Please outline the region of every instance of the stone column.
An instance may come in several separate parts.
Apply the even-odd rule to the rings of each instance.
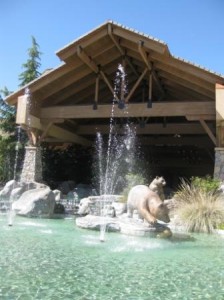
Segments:
[[[215,160],[214,177],[223,181],[224,181],[224,85],[218,84],[216,84],[216,99],[215,103],[216,107],[216,139],[217,141],[215,151]]]
[[[220,179],[220,180],[224,181],[224,148],[215,148],[215,163],[214,174],[214,178]]]
[[[31,182],[35,181],[38,182],[42,182],[42,164],[41,149],[40,147],[28,146],[25,151],[25,156],[22,170],[20,180],[26,182]]]

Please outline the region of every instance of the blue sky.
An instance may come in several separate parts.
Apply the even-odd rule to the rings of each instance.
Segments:
[[[31,45],[31,35],[35,37],[42,53],[41,60],[42,65],[40,71],[57,66],[61,63],[55,54],[55,52],[77,38],[108,20],[112,20],[162,40],[167,43],[172,54],[194,62],[224,75],[224,0],[119,0],[85,0],[81,1],[71,0],[0,0],[0,35],[1,39],[0,54],[0,89],[6,86],[13,91],[17,90],[19,84],[18,77],[23,70],[21,66],[28,59],[27,50]]]

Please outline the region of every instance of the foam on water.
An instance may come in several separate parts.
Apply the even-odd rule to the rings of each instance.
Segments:
[[[46,230],[40,230],[41,233],[49,234],[53,234],[53,231],[50,229]]]
[[[47,227],[47,225],[45,224],[40,223],[36,222],[28,221],[24,221],[26,222],[20,222],[19,225],[27,226],[31,227],[29,226],[36,227]]]

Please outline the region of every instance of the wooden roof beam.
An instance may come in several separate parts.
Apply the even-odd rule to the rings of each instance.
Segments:
[[[135,123],[136,129],[136,133],[139,135],[146,135],[144,134],[153,135],[200,135],[205,134],[204,130],[199,123],[167,123],[166,127],[165,128],[163,123],[158,123],[154,124],[145,124],[144,128],[142,128],[136,124]],[[98,132],[101,132],[103,134],[109,134],[109,125],[96,124],[94,125],[79,125],[77,129],[76,133],[80,135],[94,135]],[[122,129],[118,124],[115,129],[118,133],[122,134]],[[211,131],[213,130],[209,127]],[[212,131],[215,131],[215,127],[214,130]]]
[[[80,144],[85,146],[89,146],[91,144],[88,140],[77,135],[67,130],[63,129],[58,126],[52,124],[55,122],[60,123],[65,121],[61,119],[56,117],[57,118],[51,118],[49,119],[47,115],[46,118],[40,119],[30,114],[29,115],[25,105],[25,101],[21,101],[24,99],[21,99],[20,103],[20,107],[17,113],[16,123],[21,125],[26,131],[27,129],[28,134],[31,133],[31,140],[32,138],[34,144],[36,144],[37,134],[33,134],[38,131],[37,130],[42,132],[42,135],[40,137],[40,141],[44,140],[45,136],[50,136],[63,139],[64,138],[69,141],[75,143]]]
[[[211,121],[216,120],[216,115],[214,114],[205,114],[201,115],[202,114],[198,115],[186,115],[186,119],[189,121],[199,121],[201,119]]]
[[[65,141],[69,141],[73,143],[78,144],[85,146],[91,146],[92,142],[87,139],[80,136],[68,130],[61,128],[57,126],[54,125],[49,129],[48,136],[56,137],[54,138],[60,139]]]
[[[153,79],[154,79],[156,83],[163,95],[164,97],[165,93],[164,89],[155,71],[151,62],[149,61],[148,56],[144,48],[144,43],[143,41],[139,41],[138,48],[138,50],[144,62],[148,69],[148,70],[152,72]]]
[[[109,22],[108,27],[108,32],[109,36],[118,50],[122,56],[124,56],[125,59],[132,70],[135,74],[136,76],[140,76],[139,75],[136,69],[130,59],[126,54],[124,49],[122,48],[117,40],[118,39],[114,36],[113,31],[112,25]]]
[[[215,107],[214,103],[210,101],[206,102],[196,101],[190,103],[187,101],[185,102],[162,102],[154,103],[153,107],[149,110],[146,109],[145,103],[134,103],[129,105],[128,110],[129,112],[128,117],[157,117],[174,116],[199,115],[204,115],[215,114]],[[93,110],[91,105],[86,105],[80,106],[76,105],[70,106],[56,106],[44,108],[41,109],[41,118],[49,118],[47,119],[56,118],[80,119],[93,118],[109,118],[111,115],[111,104],[107,105],[99,105],[97,110]],[[126,113],[115,105],[114,110],[114,117],[127,117]]]

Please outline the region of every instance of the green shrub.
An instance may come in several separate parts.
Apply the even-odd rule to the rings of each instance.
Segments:
[[[220,194],[216,192],[217,190],[208,185],[201,184],[201,180],[196,180],[197,184],[195,184],[195,181],[189,183],[183,180],[179,188],[179,189],[175,195],[175,199],[177,200],[175,212],[179,217],[182,222],[185,226],[187,231],[192,232],[203,232],[212,233],[220,224],[224,222],[224,202]]]
[[[212,177],[208,175],[205,177],[192,177],[191,180],[191,185],[198,187],[206,192],[214,192],[214,193],[218,192],[218,190],[221,184],[220,180],[212,178]]]
[[[224,230],[224,223],[220,224],[217,226],[217,229]]]

